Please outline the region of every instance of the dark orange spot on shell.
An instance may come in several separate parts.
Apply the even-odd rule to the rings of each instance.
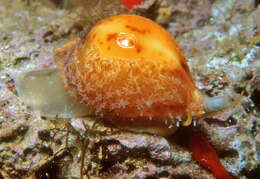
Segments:
[[[96,41],[101,45],[103,45],[103,42],[99,40]]]
[[[129,46],[135,46],[135,45],[134,41],[130,39],[129,42]]]
[[[111,33],[113,34],[108,34],[107,37],[107,41],[109,41],[113,39],[116,39],[117,35],[117,33]]]
[[[134,32],[135,32],[139,33],[144,34],[150,31],[147,30],[145,29],[139,29],[133,26],[127,25],[125,25],[126,28]]]
[[[142,46],[137,44],[136,47],[137,54],[138,52],[139,54],[142,50]]]

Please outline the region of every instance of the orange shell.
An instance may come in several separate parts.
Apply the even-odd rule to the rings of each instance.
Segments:
[[[93,110],[93,115],[100,117],[106,122],[110,122],[118,127],[138,131],[142,131],[164,135],[173,133],[181,120],[185,121],[190,114],[194,117],[199,117],[204,111],[203,107],[204,97],[196,88],[194,84],[185,58],[180,48],[171,35],[160,26],[150,20],[143,17],[132,15],[119,15],[102,20],[94,26],[83,40],[72,40],[66,43],[64,47],[60,48],[55,51],[56,59],[63,73],[64,83],[70,94],[82,102],[89,105]]]

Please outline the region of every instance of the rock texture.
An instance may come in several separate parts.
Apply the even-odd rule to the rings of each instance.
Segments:
[[[2,0],[0,4],[0,126],[0,178],[19,178],[27,176],[33,178],[79,178],[83,176],[91,178],[206,178],[214,178],[212,174],[197,164],[193,159],[182,137],[186,130],[198,130],[202,132],[216,150],[222,163],[232,176],[244,178],[259,178],[260,130],[259,96],[260,50],[259,44],[260,30],[260,7],[258,1],[228,0],[179,1],[161,0],[148,0],[143,4],[134,8],[130,12],[144,15],[153,19],[164,25],[176,38],[188,59],[196,85],[207,94],[212,96],[227,93],[238,94],[245,91],[239,103],[222,114],[202,120],[197,120],[194,127],[181,129],[173,136],[167,138],[145,134],[139,134],[122,131],[110,126],[105,126],[94,119],[44,119],[40,117],[40,113],[26,107],[17,95],[14,85],[15,78],[20,72],[47,67],[55,64],[53,56],[53,49],[61,45],[67,40],[76,36],[84,36],[91,25],[99,19],[112,14],[129,12],[119,3],[122,1],[116,1],[118,9],[113,9],[115,4],[105,1],[100,5],[92,4],[99,12],[97,16],[90,14],[84,14],[83,9],[76,2],[71,9],[64,5],[58,6],[50,0],[42,2],[38,1]]]

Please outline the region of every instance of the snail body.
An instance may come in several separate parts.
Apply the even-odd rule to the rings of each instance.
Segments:
[[[111,123],[118,127],[128,129],[134,131],[140,131],[165,135],[173,133],[179,124],[190,125],[192,117],[200,117],[204,112],[204,105],[205,96],[195,87],[185,58],[179,46],[168,32],[152,21],[143,17],[132,15],[119,15],[102,20],[94,26],[83,40],[72,40],[66,43],[64,47],[60,48],[55,51],[56,60],[61,70],[65,86],[69,93],[77,99],[91,108],[94,116],[100,117],[103,121]]]
[[[119,15],[102,20],[93,27],[84,39],[78,39],[69,40],[63,47],[55,49],[55,57],[58,67],[44,69],[28,72],[22,75],[18,75],[16,82],[16,87],[19,95],[26,104],[37,110],[41,111],[41,115],[47,117],[60,117],[64,118],[90,116],[102,119],[103,122],[112,124],[119,128],[140,132],[146,132],[161,135],[169,135],[175,132],[180,125],[187,126],[191,124],[193,118],[199,118],[203,115],[222,110],[229,107],[232,101],[229,96],[213,97],[215,98],[208,97],[199,91],[194,84],[185,58],[180,48],[171,35],[160,26],[148,19],[134,15]]]

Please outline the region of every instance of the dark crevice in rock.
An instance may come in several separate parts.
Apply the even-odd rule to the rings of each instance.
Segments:
[[[60,168],[60,167],[57,162],[53,162],[49,164],[39,170],[35,173],[36,178],[39,179],[57,179],[59,178]]]
[[[186,175],[178,175],[173,177],[175,179],[192,179],[190,176]]]
[[[70,154],[69,149],[67,150],[61,150],[52,155],[47,161],[40,166],[39,166],[35,172],[35,178],[40,179],[54,179],[63,178],[65,177],[61,177],[62,171],[63,166],[64,168],[64,164],[63,160],[65,156],[69,156]]]
[[[43,38],[45,43],[52,42],[55,40],[56,40],[56,38],[53,31],[48,31],[44,33]]]
[[[258,8],[256,7],[260,4],[260,0],[255,0],[255,8]]]
[[[157,178],[161,177],[160,178],[162,177],[165,178],[169,177],[170,174],[166,171],[162,171],[161,174],[160,172]]]
[[[52,156],[50,155],[53,155],[53,149],[49,147],[44,145],[40,145],[39,148],[39,152],[42,153]]]
[[[41,144],[38,144],[28,147],[23,151],[24,157],[27,157],[28,155],[33,156],[37,154],[38,153],[46,154],[51,156],[52,154],[53,156],[53,150],[49,147]]]
[[[243,170],[241,173],[247,177],[247,179],[256,179],[260,178],[260,165],[258,165],[258,167],[251,171],[250,172]]]
[[[260,125],[257,121],[253,121],[252,132],[253,136],[256,136],[257,135],[259,130],[260,130]]]
[[[112,170],[115,170],[115,174],[118,169],[118,171],[122,169],[115,167],[115,164],[118,162],[107,159],[109,160],[107,160],[101,160],[102,169],[101,172],[104,173],[108,172]]]
[[[22,57],[18,57],[14,59],[14,66],[18,66],[22,64],[26,61],[30,60],[31,59],[27,56],[20,56]]]
[[[51,134],[49,130],[45,129],[46,130],[42,130],[38,132],[38,138],[43,141],[47,141],[47,142],[51,140]]]
[[[256,90],[254,90],[254,92],[252,94],[251,98],[255,105],[258,109],[259,111],[260,107],[260,91]]]
[[[145,177],[145,179],[157,179],[159,177],[155,176],[147,176],[149,177]]]
[[[214,124],[222,127],[228,127],[234,125],[235,125],[237,124],[237,120],[235,119],[231,116],[232,117],[230,117],[225,121],[221,121],[217,119],[211,118],[209,118],[203,119],[210,125]]]
[[[97,145],[93,148],[92,152],[94,152],[98,151],[98,147],[99,149],[101,145],[103,149],[105,155],[111,156],[109,149],[108,151],[108,146],[115,145],[122,147],[116,151],[118,153],[115,155],[118,155],[122,157],[122,160],[129,156],[135,158],[149,158],[149,151],[148,153],[147,148],[135,148],[131,149],[127,148],[126,147],[121,145],[118,141],[114,140],[107,140],[103,141],[99,142],[101,143],[95,144]],[[112,158],[108,159],[111,160],[111,159]]]
[[[159,5],[156,3],[154,3],[150,8],[146,10],[146,12],[142,15],[146,15],[146,17],[152,20],[156,20],[157,15],[158,17],[158,13]]]
[[[64,0],[52,0],[50,1],[58,7],[62,7],[63,3],[64,5]]]
[[[179,145],[188,149],[188,144],[187,142],[188,136],[191,132],[192,131],[192,127],[184,127],[186,128],[182,128],[178,129],[176,133],[172,136],[171,137],[170,141],[171,140],[172,140]]]
[[[128,147],[122,145],[119,141],[113,139],[111,140],[103,140],[98,143],[92,148],[91,153],[93,154],[93,158],[92,160],[102,165],[101,173],[116,173],[122,169],[120,165],[123,164],[129,165],[127,171],[129,173],[135,170],[137,167],[125,161],[129,158],[138,159],[136,160],[143,159],[147,161],[147,162],[151,162],[159,166],[168,165],[166,164],[171,164],[171,161],[166,161],[156,160],[152,159],[151,154],[146,147],[134,148],[126,148]],[[155,177],[157,178],[160,176],[168,176],[169,174],[168,172],[165,171],[155,174],[159,176]],[[99,151],[102,151],[102,157],[98,159],[97,156],[99,156]]]
[[[32,147],[28,147],[24,149],[23,154],[25,156],[27,156],[29,154],[36,154],[36,150],[35,152],[34,147],[30,146]]]
[[[216,152],[218,153],[218,157],[220,158],[231,157],[237,157],[238,156],[238,152],[234,150],[223,150]]]
[[[113,156],[112,156],[108,153],[105,150],[107,149],[104,149],[104,157],[102,157],[101,162],[101,163],[103,167],[102,171],[105,172],[106,172],[112,168],[113,168],[114,165],[119,162],[120,163],[124,162],[128,157],[132,157],[138,159],[149,159],[150,157],[148,156],[149,152],[145,149],[134,149],[130,151],[129,149],[123,148],[122,149],[117,155]],[[130,167],[134,170],[136,168],[134,167]],[[108,156],[107,159],[105,156]]]
[[[1,135],[0,133],[0,143],[3,142],[11,142],[15,140],[20,136],[24,136],[28,130],[29,127],[24,125],[17,125],[17,127],[14,127],[10,129],[5,130],[7,131],[2,132],[3,134]]]
[[[126,165],[128,168],[126,172],[130,173],[131,172],[135,170],[136,168],[136,166],[132,163],[126,163]]]
[[[92,148],[91,153],[95,155],[92,156],[95,157],[91,160],[96,161],[96,162],[101,164],[103,168],[102,167],[102,172],[107,172],[111,170],[112,169],[116,170],[117,169],[113,168],[117,162],[123,162],[126,158],[128,154],[128,150],[123,148],[116,151],[115,150],[116,154],[113,155],[108,149],[107,147],[110,145],[120,145],[118,141],[114,140],[102,140],[102,141],[98,143]],[[99,160],[96,156],[100,155],[98,154],[101,148],[102,150],[102,158]]]
[[[237,124],[237,120],[231,116],[225,121],[228,126],[226,127],[230,126],[235,125]]]

